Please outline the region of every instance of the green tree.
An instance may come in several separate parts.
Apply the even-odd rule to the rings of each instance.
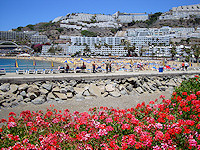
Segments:
[[[196,45],[196,43],[193,47],[192,45],[192,50],[195,58],[196,58],[198,66],[199,66],[199,62],[200,50],[200,45]]]
[[[82,37],[83,36],[90,37],[96,37],[98,35],[96,33],[85,30],[84,30],[82,31],[81,32]]]
[[[171,53],[172,61],[177,53],[176,50],[176,48],[177,47],[173,46],[170,52]]]

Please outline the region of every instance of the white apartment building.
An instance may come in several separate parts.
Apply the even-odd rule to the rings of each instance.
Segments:
[[[125,50],[124,47],[126,46],[112,46],[112,48],[104,46],[102,46],[99,48],[95,48],[95,46],[91,46],[90,48],[91,52],[95,54],[96,55],[109,56],[107,55],[118,56],[126,56],[128,54],[128,50]]]
[[[176,19],[181,19],[181,18],[185,19],[189,19],[191,15],[193,15],[200,16],[200,4],[195,4],[197,5],[190,5],[182,6],[174,7],[168,12],[163,13],[159,18],[161,20]]]
[[[30,41],[31,39],[31,43],[36,44],[41,44],[49,42],[49,41],[46,35],[35,35],[31,36],[31,37]]]
[[[139,36],[135,37],[128,37],[128,41],[130,41],[131,45],[139,46],[143,46],[158,45],[162,45],[160,44],[165,45],[169,45],[169,37],[167,36]]]
[[[121,37],[71,37],[71,41],[72,45],[82,45],[86,44],[90,46],[94,46],[96,44],[104,45],[104,43],[108,44],[109,45],[114,45],[112,46],[120,45],[121,43]]]

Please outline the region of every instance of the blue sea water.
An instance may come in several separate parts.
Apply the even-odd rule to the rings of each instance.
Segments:
[[[41,61],[35,60],[36,65],[34,67],[33,62],[33,60],[25,59],[17,59],[18,68],[16,66],[15,68],[16,59],[6,59],[0,58],[0,69],[5,69],[7,73],[8,72],[16,72],[17,69],[25,69],[23,70],[34,69],[53,69],[58,68],[59,64],[60,63],[53,63],[54,67],[52,67],[52,62],[48,61]]]

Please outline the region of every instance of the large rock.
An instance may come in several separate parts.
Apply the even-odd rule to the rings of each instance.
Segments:
[[[47,99],[55,99],[56,98],[52,92],[50,92],[47,97]]]
[[[52,87],[52,84],[42,84],[42,87],[47,90],[50,91],[51,91]]]
[[[18,95],[16,100],[19,102],[23,101],[23,96],[22,95]]]
[[[31,102],[31,99],[27,97],[27,98],[24,99],[25,104],[26,103]]]
[[[107,84],[105,87],[105,89],[107,92],[111,92],[115,90],[114,86],[112,85],[114,84]]]
[[[114,92],[109,92],[110,95],[114,97],[120,97],[121,95],[119,91],[112,91]]]
[[[38,97],[31,101],[32,103],[36,105],[41,104],[43,104],[46,100],[44,95],[42,95]]]
[[[123,95],[128,95],[128,92],[124,89],[119,92]]]
[[[136,90],[139,94],[145,93],[144,92],[144,91],[141,87],[137,87]]]
[[[67,89],[65,88],[61,88],[60,91],[60,93],[62,93],[66,94],[67,93]]]
[[[64,88],[68,91],[66,92],[72,92],[73,93],[74,92],[74,88],[72,86],[68,86]]]
[[[166,85],[168,86],[172,86],[173,87],[177,86],[175,82],[173,82],[175,81],[171,79]]]
[[[49,91],[45,89],[40,89],[41,96],[42,95],[47,95]]]
[[[126,88],[130,93],[133,89],[133,86],[130,84],[129,83],[126,87]]]
[[[20,92],[25,90],[28,89],[29,85],[28,87],[28,84],[24,83],[26,84],[23,84],[19,85],[18,89]]]
[[[38,96],[34,93],[28,93],[27,96],[29,98],[32,100],[36,98]]]
[[[56,97],[62,100],[67,100],[67,95],[63,93],[54,92],[55,97]]]
[[[60,92],[60,88],[57,86],[53,88],[52,90],[53,94],[55,92]]]
[[[83,92],[83,96],[91,96],[90,92],[88,91],[90,90],[86,90]]]
[[[0,87],[0,90],[4,92],[6,92],[10,90],[10,84],[8,83],[4,83],[6,84],[2,84]]]
[[[82,95],[85,90],[84,88],[80,88],[74,87],[75,93],[77,94],[81,94]]]
[[[67,97],[68,98],[72,98],[73,97],[73,93],[69,92],[66,93]]]
[[[89,87],[89,91],[91,95],[99,97],[101,96],[101,91],[98,86],[97,86],[93,84],[92,83]]]
[[[26,96],[26,92],[24,91],[20,92],[20,96],[21,94],[24,98]]]
[[[39,89],[40,88],[36,85],[30,85],[27,90],[28,93],[32,93],[38,91]]]
[[[11,84],[10,87],[10,92],[12,93],[16,93],[18,89],[18,85],[14,84]]]

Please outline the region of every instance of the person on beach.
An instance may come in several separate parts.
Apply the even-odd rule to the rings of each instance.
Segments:
[[[93,73],[97,72],[96,71],[95,68],[96,64],[95,66],[95,60],[92,65],[93,69]]]
[[[69,70],[69,65],[67,63],[66,70],[67,74]]]
[[[112,67],[112,62],[110,60],[109,67],[109,72],[112,72],[112,69],[111,71]]]
[[[184,71],[185,63],[183,61],[182,66],[182,71]]]
[[[109,63],[107,59],[106,64],[106,73],[108,73],[108,71]]]
[[[186,61],[185,63],[185,68],[186,72],[189,65]]]

